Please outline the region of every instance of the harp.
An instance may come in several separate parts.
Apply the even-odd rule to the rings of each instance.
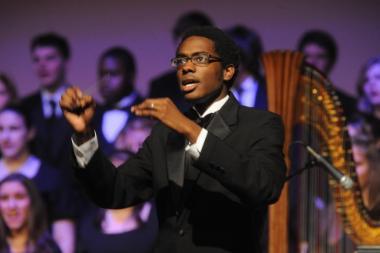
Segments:
[[[269,243],[268,252],[273,253],[320,252],[324,253],[333,252],[353,252],[354,244],[361,245],[373,245],[380,244],[380,221],[372,220],[364,211],[352,156],[350,140],[347,131],[346,122],[340,102],[329,80],[312,67],[303,63],[303,56],[301,52],[283,51],[275,51],[264,54],[262,60],[266,77],[268,100],[268,109],[282,116],[285,127],[285,155],[288,168],[295,170],[299,169],[308,159],[307,154],[301,150],[293,150],[290,155],[288,147],[295,140],[300,140],[309,145],[329,159],[333,166],[354,180],[354,187],[350,190],[345,190],[327,175],[326,171],[321,168],[311,168],[287,183],[278,202],[269,208]],[[330,231],[333,222],[337,222],[335,231]]]

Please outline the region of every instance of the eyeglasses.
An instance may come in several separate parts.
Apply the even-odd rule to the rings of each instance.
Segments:
[[[190,60],[194,65],[201,66],[206,66],[210,63],[213,62],[217,62],[222,60],[221,58],[214,56],[211,55],[207,53],[198,53],[188,57],[190,56],[186,56],[176,57],[172,59],[171,60],[171,66],[177,68],[184,65]]]

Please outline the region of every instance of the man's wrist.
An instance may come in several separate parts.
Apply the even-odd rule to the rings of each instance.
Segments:
[[[185,125],[185,127],[184,134],[191,144],[195,143],[196,142],[199,135],[202,129],[199,125],[192,121],[191,122],[189,125]]]
[[[87,130],[86,130],[83,132],[75,132],[73,136],[73,139],[76,145],[78,145],[78,146],[86,142],[95,137],[95,132],[92,128]]]

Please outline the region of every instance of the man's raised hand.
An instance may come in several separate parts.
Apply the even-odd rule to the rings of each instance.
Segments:
[[[191,143],[195,142],[202,128],[184,115],[169,98],[156,98],[154,99],[146,99],[141,103],[132,107],[131,112],[138,116],[151,117],[156,119],[160,121],[167,126],[177,132],[184,135]]]
[[[79,134],[83,134],[91,130],[90,123],[94,115],[95,111],[95,102],[92,96],[85,94],[77,87],[69,87],[64,93],[61,98],[60,103],[61,108],[65,117],[68,122],[73,128],[75,132]]]

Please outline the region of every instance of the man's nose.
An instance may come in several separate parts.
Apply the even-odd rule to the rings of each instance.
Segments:
[[[190,72],[194,72],[195,70],[195,66],[193,62],[189,59],[185,62],[186,63],[182,65],[182,71],[185,73]]]

